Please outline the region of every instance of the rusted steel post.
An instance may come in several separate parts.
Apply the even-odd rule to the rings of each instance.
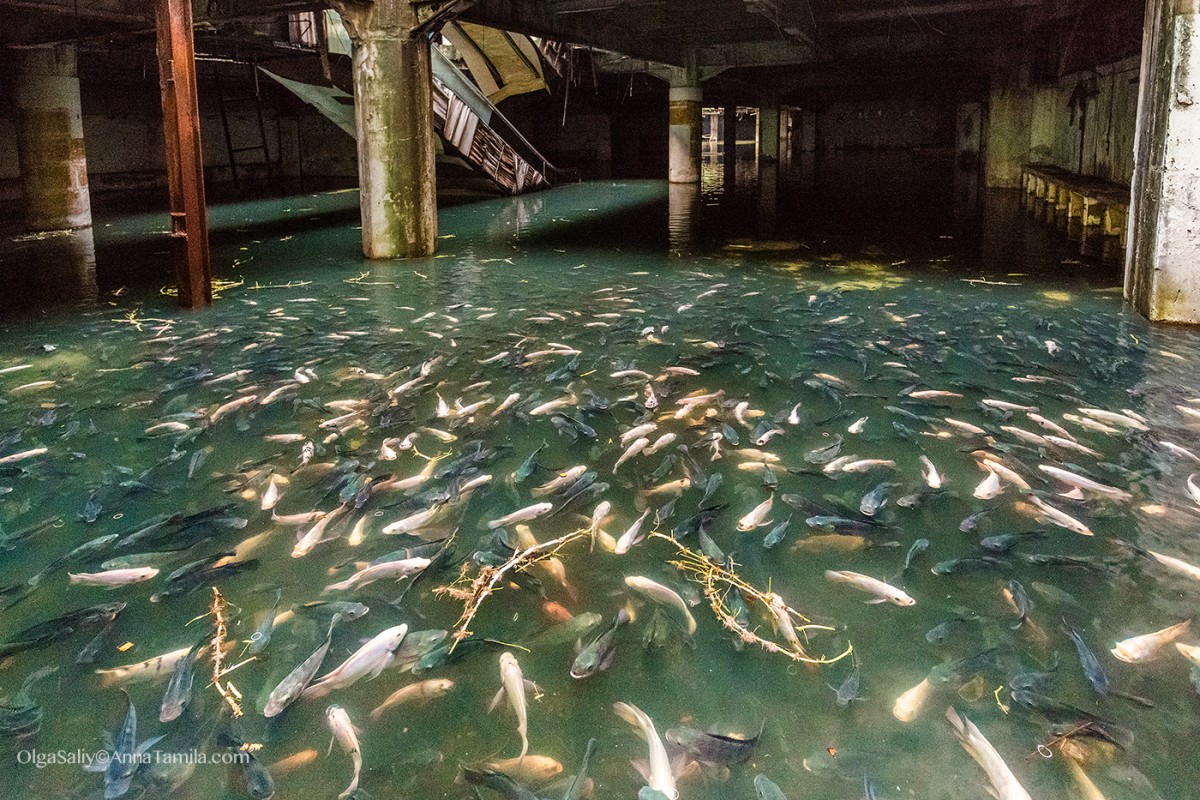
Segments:
[[[212,304],[212,283],[194,52],[191,0],[155,0],[157,31],[157,47],[163,112],[165,148],[169,190],[172,246],[176,268],[179,304],[189,309]]]

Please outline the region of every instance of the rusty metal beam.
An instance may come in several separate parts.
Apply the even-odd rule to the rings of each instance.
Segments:
[[[186,308],[197,308],[212,304],[211,271],[194,50],[191,0],[155,0],[157,41],[170,205],[172,247],[176,269],[179,304]]]

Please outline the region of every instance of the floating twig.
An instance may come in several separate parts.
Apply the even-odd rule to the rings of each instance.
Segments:
[[[836,628],[814,623],[804,615],[787,605],[779,595],[770,590],[763,592],[744,580],[729,568],[718,564],[705,556],[689,549],[670,536],[653,531],[649,536],[670,542],[678,550],[678,558],[668,562],[703,587],[703,593],[718,620],[744,642],[757,645],[767,652],[780,653],[797,662],[813,665],[829,665],[847,657],[853,652],[853,644],[848,644],[845,652],[833,657],[808,655],[804,645],[808,638],[808,631],[832,631]],[[780,643],[762,636],[738,622],[736,613],[727,604],[728,594],[736,588],[747,600],[759,603],[775,622],[787,643]]]
[[[564,546],[573,541],[590,535],[589,529],[582,528],[563,536],[517,551],[501,566],[484,565],[473,579],[468,575],[469,567],[465,562],[458,577],[453,583],[435,588],[433,593],[438,596],[447,595],[464,603],[464,610],[456,624],[456,631],[450,636],[453,640],[450,652],[454,650],[459,642],[473,635],[470,626],[486,599],[494,593],[502,580],[510,573],[523,571],[535,564],[553,556]]]

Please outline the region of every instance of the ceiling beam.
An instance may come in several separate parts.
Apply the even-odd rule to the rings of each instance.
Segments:
[[[831,21],[842,24],[894,19],[898,18],[1010,10],[1043,5],[1043,0],[959,0],[955,2],[935,3],[921,5],[901,5],[884,8],[837,12],[830,16]]]

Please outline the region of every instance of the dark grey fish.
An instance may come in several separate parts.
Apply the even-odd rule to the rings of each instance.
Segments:
[[[706,732],[687,727],[669,728],[664,735],[665,741],[674,748],[703,763],[725,766],[731,766],[745,762],[752,757],[765,725],[765,720],[758,733],[752,737],[736,735],[724,735]]]
[[[986,509],[972,514],[961,521],[958,529],[963,532],[971,532],[977,529],[980,522],[988,515],[989,511]]]
[[[1094,653],[1088,646],[1080,633],[1068,625],[1063,621],[1064,630],[1075,646],[1085,677],[1094,690],[1101,695],[1108,695],[1111,688],[1110,678]]]
[[[136,748],[137,720],[136,709],[127,692],[123,691],[127,705],[127,712],[124,720],[113,739],[112,753],[104,773],[104,800],[116,800],[124,796],[129,790],[137,765],[132,758]]]
[[[58,668],[46,666],[36,671],[25,678],[20,689],[11,697],[0,701],[0,735],[16,738],[22,738],[36,734],[40,729],[44,714],[42,707],[32,696],[32,688],[40,680],[56,672]]]
[[[926,632],[925,637],[927,642],[931,644],[942,644],[946,642],[953,631],[965,623],[976,621],[980,619],[979,615],[967,614],[963,614],[954,617],[938,625]]]
[[[621,628],[630,621],[631,617],[626,608],[621,608],[615,618],[613,624],[585,646],[580,647],[570,669],[571,678],[585,679],[609,668],[614,660],[616,653],[616,638]]]
[[[541,445],[534,450],[522,463],[514,473],[513,478],[514,483],[520,484],[531,476],[538,466],[536,460],[538,453],[548,445],[544,440]]]
[[[723,483],[724,479],[722,473],[714,472],[708,479],[705,485],[704,494],[699,504],[702,507],[706,506],[711,497],[719,490]]]
[[[99,623],[109,625],[127,604],[123,603],[104,604],[71,611],[49,620],[32,625],[15,634],[6,642],[0,645],[0,658],[28,650],[40,648],[70,636],[80,629]]]
[[[757,796],[757,800],[788,800],[778,785],[762,774],[757,774],[753,781]]]
[[[870,517],[874,517],[877,512],[887,504],[887,492],[897,484],[889,482],[881,482],[863,496],[858,510],[863,514]]]
[[[935,574],[941,575],[961,572],[976,569],[1004,569],[1010,567],[1011,563],[1002,559],[982,555],[980,556],[970,556],[946,560],[938,563],[930,570]]]
[[[763,547],[769,549],[782,542],[786,535],[792,521],[792,517],[790,514],[787,519],[781,522],[771,529],[763,540]]]
[[[861,689],[861,671],[857,659],[855,659],[854,668],[838,687],[834,688],[836,702],[839,707],[848,707],[850,703],[859,698]]]
[[[282,595],[282,589],[277,589],[273,604],[264,614],[262,619],[251,637],[247,652],[251,656],[261,653],[267,646],[271,639]]]
[[[1012,627],[1015,629],[1020,628],[1028,619],[1034,608],[1034,604],[1023,586],[1019,581],[1012,579],[1006,585],[1007,596],[1011,601],[1018,615],[1018,622]]]
[[[841,435],[836,435],[833,442],[827,445],[813,449],[807,453],[804,457],[807,462],[820,465],[828,463],[836,458],[840,451],[844,440]]]
[[[263,711],[264,717],[270,718],[281,714],[308,687],[322,663],[331,645],[334,627],[340,620],[340,616],[336,614],[332,618],[325,640],[311,655],[291,671],[271,692]]]
[[[893,579],[894,580],[898,579],[907,573],[916,557],[925,552],[930,546],[931,543],[929,539],[922,538],[913,542],[908,551],[903,565],[901,569]]]
[[[578,771],[573,778],[561,800],[582,800],[587,783],[587,777],[590,761],[597,747],[598,743],[595,738],[591,738],[588,742]]]
[[[191,700],[194,681],[195,669],[199,656],[209,641],[207,637],[195,644],[184,657],[178,660],[174,666],[160,706],[159,721],[165,723],[177,719]]]
[[[498,793],[506,800],[541,800],[532,791],[518,783],[511,777],[496,770],[484,767],[470,767],[460,764],[460,775],[467,784],[473,787],[482,787],[490,789]]]

